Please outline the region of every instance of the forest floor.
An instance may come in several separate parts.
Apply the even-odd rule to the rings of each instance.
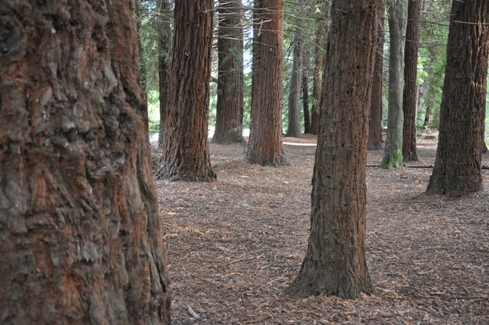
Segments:
[[[368,201],[367,210],[367,261],[375,291],[373,295],[354,300],[347,300],[323,295],[299,299],[286,296],[282,291],[296,278],[305,254],[310,224],[309,218],[311,185],[316,140],[310,137],[303,139],[284,138],[284,147],[291,166],[277,168],[261,167],[244,162],[244,145],[210,145],[212,165],[219,178],[213,183],[156,182],[164,228],[163,236],[168,253],[168,267],[172,280],[172,324],[188,324],[489,324],[489,191],[459,197],[429,196],[424,194],[432,168],[405,168],[386,170],[374,167],[367,168]],[[418,153],[420,161],[405,165],[433,165],[437,140],[418,138]],[[383,154],[382,150],[368,152],[368,165],[379,165]],[[483,170],[484,187],[489,189],[489,170]],[[489,157],[486,153],[483,164],[489,165]]]

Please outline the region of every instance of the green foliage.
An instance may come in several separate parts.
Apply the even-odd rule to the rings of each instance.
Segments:
[[[419,105],[417,125],[420,130],[425,126],[425,119],[427,107],[432,111],[432,117],[426,126],[432,129],[437,129],[439,122],[439,110],[441,102],[446,58],[445,48],[448,35],[449,14],[451,2],[447,0],[439,1],[426,1],[422,15],[419,56],[418,63]],[[296,28],[304,29],[305,57],[304,73],[308,74],[310,84],[308,88],[312,93],[312,76],[314,65],[314,50],[315,34],[318,23],[326,23],[317,20],[318,15],[324,17],[325,13],[321,11],[317,0],[291,0],[284,3],[284,53],[283,104],[283,126],[287,126],[288,95],[292,63],[293,35]],[[159,121],[158,82],[158,32],[161,32],[156,0],[142,0],[142,28],[141,32],[144,46],[144,56],[143,61],[146,71],[149,114],[151,132],[156,132]],[[244,11],[244,73],[244,128],[249,127],[250,123],[251,97],[251,79],[252,22],[251,9]],[[211,85],[211,96],[209,118],[209,125],[215,124],[217,91],[214,81]],[[386,34],[384,74],[384,107],[387,107],[387,84],[388,36]],[[243,0],[244,7],[251,8],[252,2],[247,0]],[[311,108],[313,99],[311,93],[309,97]],[[386,121],[386,109],[384,109],[384,126]],[[489,129],[489,117],[485,123]],[[217,67],[217,59],[213,62]],[[167,19],[173,15],[169,13]]]
[[[141,30],[139,36],[142,40],[144,56],[139,58],[141,70],[146,72],[142,81],[146,86],[146,90],[148,103],[148,113],[150,133],[159,133],[159,88],[158,59],[159,54],[165,57],[170,53],[159,53],[159,47],[158,45],[159,37],[164,33],[172,35],[172,30],[167,30],[161,26],[173,24],[168,22],[173,20],[173,13],[170,11],[162,13],[158,6],[161,4],[160,0],[140,0],[140,12],[135,12],[135,21],[141,23]]]
[[[158,90],[150,90],[147,92],[148,110],[148,122],[149,130],[150,134],[159,133],[160,118],[159,103],[159,94]]]
[[[446,60],[446,44],[448,37],[448,29],[450,9],[450,1],[428,1],[426,9],[422,15],[420,42],[418,65],[418,81],[420,85],[419,101],[422,106],[418,116],[418,128],[428,127],[434,129],[438,129],[439,125],[439,111],[441,103]],[[427,110],[431,110],[432,116],[429,122],[425,126],[425,118]]]
[[[290,79],[292,74],[293,62],[294,34],[297,28],[303,31],[304,39],[304,68],[303,72],[309,75],[308,81],[313,81],[314,50],[315,34],[318,27],[318,20],[316,19],[318,16],[323,17],[325,13],[318,9],[318,0],[292,0],[284,3],[284,64],[283,87],[283,97],[282,101],[283,105],[282,114],[282,128],[285,133],[288,123],[288,100],[290,88]],[[303,109],[300,110],[301,119],[301,123],[304,124]],[[312,84],[307,88],[312,91]],[[312,92],[308,97],[312,100]],[[309,108],[313,104],[310,101]]]

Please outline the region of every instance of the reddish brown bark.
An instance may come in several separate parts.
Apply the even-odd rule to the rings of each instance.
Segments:
[[[147,115],[140,84],[133,14],[130,1],[97,2],[93,1],[27,2],[4,0],[0,8],[0,30],[2,49],[0,56],[0,215],[0,324],[170,324],[170,293],[164,246],[161,241],[161,222],[151,168],[148,134],[144,125]]]
[[[157,178],[162,179],[190,181],[214,181],[216,176],[211,166],[208,145],[208,135],[209,90],[213,21],[213,0],[184,0],[175,2],[174,37],[172,59],[169,108],[161,166],[157,173]]]
[[[221,3],[218,9],[219,14],[218,41],[218,80],[217,84],[218,88],[216,114],[216,122],[215,131],[212,142],[224,144],[245,142],[242,135],[243,113],[244,108],[243,99],[244,76],[243,73],[243,30],[241,20],[242,14],[241,10],[242,5],[240,0],[235,0]]]
[[[403,159],[409,161],[417,161],[418,159],[416,144],[416,136],[417,132],[416,125],[416,115],[418,94],[417,75],[417,68],[418,54],[420,35],[420,25],[422,0],[409,0],[408,9],[408,20],[406,30],[405,55],[404,76],[403,107],[404,118],[403,125],[403,138],[402,147]]]
[[[255,36],[253,46],[253,63],[251,119],[251,131],[247,153],[247,160],[251,163],[270,166],[278,166],[288,164],[283,148],[282,139],[282,93],[283,57],[283,0],[256,0],[254,6],[254,32]]]
[[[376,54],[372,90],[372,97],[370,110],[369,127],[369,138],[367,146],[368,150],[378,150],[382,149],[382,114],[383,102],[382,93],[383,83],[382,79],[383,73],[383,65],[384,53],[383,49],[384,45],[384,19],[382,14],[379,18],[379,23]],[[381,1],[381,7],[378,12],[383,12],[384,9]]]
[[[440,109],[440,125],[438,146],[434,169],[426,191],[431,194],[441,194],[477,192],[483,189],[481,172],[484,129],[489,43],[489,2],[482,0],[468,0],[463,2],[455,0],[452,5],[447,50],[447,59],[442,101]]]
[[[297,296],[322,294],[336,295],[346,298],[357,298],[362,292],[369,294],[373,289],[366,262],[366,179],[366,150],[368,138],[368,124],[377,37],[379,0],[360,1],[356,0],[334,0],[331,8],[332,23],[328,40],[327,64],[323,94],[323,103],[313,177],[311,229],[307,250],[299,275],[286,292]]]

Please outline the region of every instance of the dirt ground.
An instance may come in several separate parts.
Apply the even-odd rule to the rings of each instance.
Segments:
[[[219,178],[213,183],[156,182],[164,228],[163,237],[167,248],[172,294],[172,324],[489,324],[489,193],[485,192],[455,198],[423,195],[432,169],[426,168],[404,168],[391,170],[369,167],[367,171],[368,196],[367,217],[367,260],[375,291],[374,295],[355,300],[345,300],[335,297],[319,296],[300,299],[287,297],[282,291],[296,278],[305,253],[309,227],[311,180],[315,149],[315,139],[284,139],[284,146],[291,166],[272,169],[244,163],[245,148],[241,145],[210,145],[213,167]],[[434,163],[436,140],[421,138],[417,142],[420,162],[407,165],[430,165]],[[379,165],[384,151],[369,151],[368,165]],[[489,189],[489,170],[483,170],[485,188]],[[486,153],[483,164],[489,165],[489,157]]]

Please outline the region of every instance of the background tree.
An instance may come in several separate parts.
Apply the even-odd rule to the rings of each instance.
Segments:
[[[302,99],[303,105],[304,127],[304,133],[307,134],[311,133],[310,111],[309,110],[309,99],[308,78],[307,73],[303,73],[302,80]],[[304,60],[305,63],[308,60]]]
[[[208,140],[209,85],[210,77],[211,52],[213,23],[213,0],[184,0],[175,2],[174,17],[174,37],[172,57],[169,109],[163,151],[160,168],[157,173],[157,178],[162,179],[190,181],[212,181],[216,179],[216,175],[212,169],[209,155]]]
[[[288,123],[286,136],[300,138],[302,137],[302,131],[300,113],[300,98],[304,61],[304,31],[300,19],[297,19],[294,33],[293,48],[293,64],[290,83],[290,89],[288,99]],[[304,12],[304,6],[301,0],[299,0],[300,9]]]
[[[150,165],[148,135],[145,125],[147,109],[140,84],[135,30],[131,2],[115,0],[96,7],[92,1],[78,1],[20,4],[16,1],[3,1],[0,10],[0,32],[3,48],[0,58],[0,152],[0,253],[2,260],[0,283],[0,313],[3,324],[170,324],[170,293],[157,199]]]
[[[420,37],[420,46],[418,52],[418,82],[420,86],[418,92],[419,96],[418,125],[428,132],[438,129],[439,125],[439,109],[441,102],[446,59],[446,46],[448,35],[448,23],[450,19],[450,5],[451,1],[447,0],[440,1],[432,0],[423,0],[422,5],[422,9]]]
[[[416,143],[416,137],[417,133],[416,118],[418,91],[417,79],[418,59],[418,52],[420,37],[420,22],[421,16],[422,0],[408,0],[408,18],[406,30],[405,53],[404,78],[403,103],[402,107],[404,116],[403,125],[403,136],[402,147],[403,159],[409,161],[418,161]]]
[[[219,3],[218,10],[219,23],[218,30],[218,70],[217,93],[216,122],[214,135],[212,141],[216,143],[239,143],[244,141],[242,134],[243,122],[243,89],[244,85],[243,66],[243,28],[241,20],[243,14],[242,9],[241,0],[225,0]]]
[[[369,138],[367,148],[369,150],[378,150],[382,149],[382,128],[383,88],[383,76],[384,46],[384,13],[383,0],[380,2],[379,13],[379,22],[377,42],[377,46],[373,79],[372,92],[372,97],[370,110],[369,127]]]
[[[373,290],[365,259],[366,249],[365,239],[366,233],[366,155],[368,122],[377,38],[379,0],[362,1],[352,0],[334,0],[331,8],[332,22],[329,36],[326,68],[320,130],[313,177],[311,228],[306,255],[298,276],[287,292],[293,295],[315,295],[323,293],[349,298],[359,297],[361,292],[369,294]]]
[[[434,169],[426,191],[431,194],[442,194],[476,192],[482,190],[481,160],[482,154],[482,144],[484,133],[484,122],[486,99],[489,40],[489,2],[482,0],[468,0],[463,2],[453,1],[451,13],[447,50],[447,61],[443,91],[443,97],[440,112],[440,129],[438,146]]]
[[[403,163],[402,156],[402,128],[403,124],[402,107],[402,100],[404,80],[403,74],[404,70],[404,41],[406,29],[407,9],[407,0],[390,0],[387,5],[388,7],[388,15],[390,46],[389,57],[389,80],[388,103],[387,136],[385,144],[383,160],[381,166],[387,169],[394,167],[402,167]]]
[[[145,60],[144,42],[143,38],[144,38],[142,30],[143,19],[144,15],[141,0],[133,0],[134,10],[134,18],[136,30],[137,39],[138,59],[141,78],[141,83],[143,92],[146,93],[147,76]]]
[[[169,91],[170,78],[171,58],[171,49],[172,31],[171,27],[173,19],[173,13],[170,4],[168,0],[158,0],[157,4],[159,9],[158,22],[159,22],[158,27],[158,80],[160,121],[159,126],[158,149],[161,150],[163,149],[164,138],[166,127],[168,113]]]
[[[251,163],[272,166],[287,165],[287,160],[283,149],[282,138],[282,85],[283,63],[283,0],[255,0],[253,13],[254,29],[253,56],[252,71],[253,71],[252,84],[251,129],[247,153],[247,160]]]
[[[322,0],[317,0],[316,10],[318,13],[316,20],[317,25],[314,52],[314,66],[313,89],[313,103],[311,109],[311,134],[318,135],[319,119],[319,109],[321,105],[322,82],[323,78],[324,62],[325,50],[324,48],[325,40],[329,32],[330,8],[329,2]]]

